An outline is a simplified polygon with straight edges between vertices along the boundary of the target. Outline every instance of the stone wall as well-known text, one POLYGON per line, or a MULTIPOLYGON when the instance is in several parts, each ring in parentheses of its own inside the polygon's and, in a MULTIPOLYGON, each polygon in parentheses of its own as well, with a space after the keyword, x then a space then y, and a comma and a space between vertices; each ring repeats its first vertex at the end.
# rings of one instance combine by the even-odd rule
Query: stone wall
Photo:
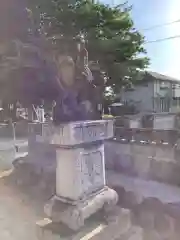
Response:
POLYGON ((134 130, 128 131, 122 130, 118 137, 116 131, 116 137, 112 140, 106 142, 105 152, 106 164, 107 169, 113 170, 132 176, 138 177, 144 179, 151 180, 178 185, 180 184, 180 152, 178 148, 178 132, 170 131, 166 131, 162 132, 158 131, 138 131, 134 132, 134 130))
POLYGON ((148 181, 137 178, 129 177, 125 175, 117 173, 113 171, 107 171, 108 184, 116 190, 119 196, 119 205, 124 208, 130 210, 132 214, 132 223, 143 228, 144 236, 143 240, 180 240, 179 236, 180 232, 179 228, 180 220, 180 191, 179 187, 177 187, 153 181, 148 181))
POLYGON ((180 190, 175 185, 180 185, 180 159, 179 136, 179 130, 134 129, 117 127, 115 130, 115 137, 111 141, 107 141, 105 147, 105 154, 106 168, 114 171, 107 171, 108 184, 116 190, 119 196, 119 205, 124 208, 130 209, 132 213, 132 218, 133 224, 140 226, 143 230, 143 239, 150 240, 178 240, 180 235, 179 225, 180 223, 180 190))

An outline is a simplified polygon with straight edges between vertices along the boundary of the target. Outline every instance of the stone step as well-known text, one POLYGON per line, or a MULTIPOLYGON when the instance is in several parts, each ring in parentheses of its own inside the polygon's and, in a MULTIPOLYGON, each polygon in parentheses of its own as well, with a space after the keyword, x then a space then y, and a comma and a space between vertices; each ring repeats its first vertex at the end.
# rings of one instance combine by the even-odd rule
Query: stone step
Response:
POLYGON ((130 209, 132 212, 132 223, 141 227, 144 229, 144 240, 158 240, 162 239, 171 240, 178 240, 180 235, 180 188, 174 186, 153 181, 148 181, 137 178, 131 177, 111 171, 107 171, 106 175, 107 177, 108 185, 116 190, 119 196, 119 205, 124 208, 130 209))
POLYGON ((137 240, 135 239, 141 240, 141 238, 132 238, 133 235, 136 236, 141 233, 140 229, 139 228, 135 228, 131 229, 132 228, 131 221, 131 214, 129 210, 118 207, 117 206, 116 212, 117 216, 116 221, 113 221, 107 224, 101 219, 96 218, 95 216, 89 219, 86 223, 84 227, 78 232, 73 232, 70 230, 65 228, 65 226, 53 223, 48 219, 45 220, 38 223, 38 234, 39 240, 50 240, 48 239, 57 240, 112 240, 137 240))

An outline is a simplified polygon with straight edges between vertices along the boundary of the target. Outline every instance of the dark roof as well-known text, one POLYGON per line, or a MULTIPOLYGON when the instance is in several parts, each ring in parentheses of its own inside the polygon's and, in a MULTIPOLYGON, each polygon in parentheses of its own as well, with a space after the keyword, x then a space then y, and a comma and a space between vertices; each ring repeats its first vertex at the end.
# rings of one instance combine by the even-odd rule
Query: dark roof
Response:
POLYGON ((147 71, 146 74, 149 75, 154 78, 158 80, 167 81, 175 82, 179 82, 180 84, 180 79, 173 78, 159 73, 151 71, 147 71))

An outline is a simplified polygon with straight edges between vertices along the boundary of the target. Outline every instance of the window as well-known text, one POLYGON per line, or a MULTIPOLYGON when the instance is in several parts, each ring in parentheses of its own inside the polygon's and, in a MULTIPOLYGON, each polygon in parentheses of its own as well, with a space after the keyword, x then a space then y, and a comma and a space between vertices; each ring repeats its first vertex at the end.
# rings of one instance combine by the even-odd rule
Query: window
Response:
POLYGON ((169 83, 167 82, 160 82, 160 90, 166 89, 169 88, 169 83))
POLYGON ((177 88, 176 84, 172 84, 172 89, 176 89, 177 88))

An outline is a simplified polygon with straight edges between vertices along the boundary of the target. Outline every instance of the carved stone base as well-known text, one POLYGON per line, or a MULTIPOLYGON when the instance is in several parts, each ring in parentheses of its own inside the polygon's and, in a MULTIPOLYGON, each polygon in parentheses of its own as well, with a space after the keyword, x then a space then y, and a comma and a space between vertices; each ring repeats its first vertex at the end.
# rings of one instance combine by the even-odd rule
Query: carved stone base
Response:
POLYGON ((114 206, 117 204, 118 200, 118 196, 116 192, 112 189, 111 189, 107 187, 105 189, 96 195, 91 196, 88 200, 84 201, 80 201, 75 205, 64 203, 56 196, 55 196, 45 205, 44 210, 47 216, 54 222, 60 222, 66 225, 71 229, 75 231, 79 229, 84 226, 84 221, 99 210, 104 210, 104 216, 108 221, 108 216, 110 216, 110 220, 112 219, 112 215, 114 206))

